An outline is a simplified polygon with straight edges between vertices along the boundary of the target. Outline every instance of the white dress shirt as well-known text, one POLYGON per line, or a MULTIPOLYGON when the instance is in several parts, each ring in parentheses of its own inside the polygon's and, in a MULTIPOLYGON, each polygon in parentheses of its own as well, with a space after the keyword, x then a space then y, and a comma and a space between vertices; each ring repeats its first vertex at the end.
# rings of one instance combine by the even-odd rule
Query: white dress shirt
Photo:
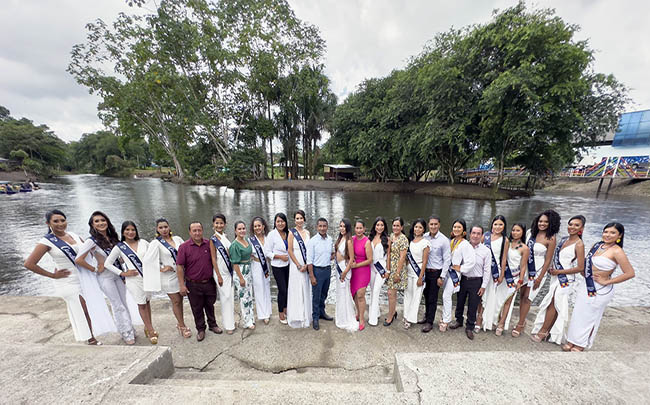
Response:
POLYGON ((491 279, 491 258, 492 260, 491 250, 487 246, 482 243, 477 244, 479 245, 473 246, 475 255, 475 264, 472 269, 462 273, 465 277, 482 277, 482 281, 481 288, 486 288, 491 279))
POLYGON ((451 261, 453 266, 460 266, 460 271, 461 275, 465 275, 473 269, 476 261, 476 257, 473 246, 466 240, 464 238, 455 249, 452 254, 452 257, 451 261))
POLYGON ((451 251, 449 239, 441 232, 437 232, 435 236, 431 236, 430 232, 426 232, 424 236, 425 239, 429 241, 430 246, 430 250, 426 266, 429 269, 442 269, 441 277, 445 277, 448 269, 451 263, 451 251))

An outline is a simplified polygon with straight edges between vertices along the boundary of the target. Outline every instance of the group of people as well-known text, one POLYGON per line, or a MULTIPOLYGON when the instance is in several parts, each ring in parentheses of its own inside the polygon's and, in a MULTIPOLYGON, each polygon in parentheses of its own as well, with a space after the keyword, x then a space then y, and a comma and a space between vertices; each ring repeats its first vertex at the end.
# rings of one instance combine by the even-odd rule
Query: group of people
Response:
POLYGON ((66 214, 56 209, 46 213, 47 232, 24 263, 29 270, 54 279, 57 294, 64 298, 76 340, 99 345, 95 335, 117 330, 127 344, 135 344, 135 325, 144 324, 144 335, 155 345, 159 336, 153 325, 150 302, 152 292, 165 292, 170 298, 179 333, 186 338, 193 336, 183 318, 183 296, 188 296, 199 340, 204 340, 206 329, 221 335, 213 307, 219 295, 222 325, 228 335, 236 330, 234 298, 239 298, 241 328, 255 329, 256 319, 268 325, 271 317, 271 272, 276 281, 279 322, 294 328, 320 328, 320 321, 334 321, 337 327, 351 331, 364 330, 366 325, 378 326, 380 314, 379 296, 386 283, 389 306, 383 326, 390 326, 397 318, 397 292, 403 292, 403 328, 423 323, 422 332, 427 333, 433 329, 439 294, 442 288, 442 315, 438 325, 440 332, 463 327, 469 340, 476 332, 494 330, 498 337, 509 329, 515 298, 519 294, 519 318, 510 335, 518 338, 523 332, 530 307, 548 272, 551 284, 533 324, 531 337, 535 342, 550 340, 570 352, 591 347, 605 309, 613 297, 614 285, 634 277, 634 271, 623 250, 624 226, 613 221, 603 228, 602 239, 587 251, 581 237, 587 220, 578 214, 568 221, 568 236, 559 239, 560 215, 551 209, 538 214, 529 228, 519 222, 507 228, 506 218, 497 214, 488 230, 479 225, 468 227, 463 219, 454 220, 449 238, 440 231, 440 217, 416 218, 405 235, 403 218, 397 217, 389 223, 382 217, 376 218, 367 237, 365 222, 341 219, 335 242, 328 234, 329 222, 324 218, 317 219, 315 236, 305 228, 306 216, 304 210, 294 212, 292 228, 284 212, 275 214, 272 231, 263 217, 254 217, 249 226, 241 220, 234 223, 235 238, 230 242, 225 233, 226 217, 217 213, 212 219, 213 234, 206 240, 201 222, 190 222, 188 241, 172 234, 168 220, 163 218, 156 220, 156 238, 149 242, 140 238, 135 222, 125 220, 118 235, 108 216, 97 210, 89 218, 90 236, 85 240, 67 230, 66 214), (334 318, 324 311, 333 271, 336 279, 336 304, 334 318), (55 271, 45 270, 37 264, 48 253, 55 263, 55 271), (570 322, 569 295, 575 289, 577 296, 570 322), (454 318, 452 322, 452 296, 458 294, 454 318), (426 307, 422 319, 418 315, 423 295, 426 307), (108 298, 112 311, 108 311, 104 295, 108 298), (612 276, 618 266, 622 273, 612 276), (371 299, 366 303, 366 289, 371 299))

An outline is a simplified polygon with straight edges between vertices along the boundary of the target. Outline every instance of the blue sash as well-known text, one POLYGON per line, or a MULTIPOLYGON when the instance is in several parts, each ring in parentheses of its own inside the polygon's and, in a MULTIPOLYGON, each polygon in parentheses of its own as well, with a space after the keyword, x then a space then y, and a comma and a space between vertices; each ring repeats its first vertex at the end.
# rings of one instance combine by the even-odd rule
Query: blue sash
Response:
POLYGON ((343 275, 342 274, 342 271, 336 260, 335 262, 336 268, 338 272, 339 276, 343 275))
POLYGON ((213 235, 210 239, 213 243, 216 249, 220 254, 226 265, 231 276, 232 277, 234 271, 228 253, 226 249, 217 237, 213 235))
POLYGON ((419 278, 421 271, 421 270, 419 266, 416 262, 411 252, 409 247, 407 250, 407 254, 406 256, 409 263, 414 271, 419 278))
POLYGON ((305 244, 299 232, 294 228, 293 228, 289 231, 291 231, 294 237, 294 238, 298 243, 302 256, 304 264, 308 263, 307 262, 307 254, 305 244))
POLYGON ((160 236, 156 238, 170 253, 174 261, 175 262, 176 262, 177 254, 177 249, 170 245, 165 239, 160 236))
POLYGON ((76 259, 76 253, 72 247, 66 242, 62 240, 57 237, 52 233, 48 233, 44 235, 46 239, 62 251, 66 257, 70 260, 76 269, 75 257, 76 259))
POLYGON ((512 288, 517 286, 514 280, 514 277, 508 263, 506 260, 505 274, 505 278, 508 288, 512 288))
POLYGON ((589 297, 596 296, 597 292, 594 282, 593 278, 592 261, 593 256, 597 251, 605 242, 601 241, 593 245, 586 258, 585 263, 585 279, 586 283, 587 291, 589 297))
MULTIPOLYGON (((489 231, 485 233, 484 238, 484 244, 490 249, 491 255, 491 271, 492 277, 494 282, 497 282, 500 275, 499 268, 494 253, 491 248, 491 231, 490 233, 489 231)), ((502 238, 504 237, 502 234, 502 238)))
POLYGON ((117 245, 120 250, 125 254, 136 268, 140 275, 143 276, 143 265, 140 259, 134 251, 127 244, 123 242, 119 242, 117 245))
POLYGON ((266 277, 270 274, 269 273, 268 265, 265 258, 263 250, 259 241, 254 235, 253 237, 249 237, 249 240, 256 252, 260 261, 261 266, 266 277))
MULTIPOLYGON (((90 236, 90 238, 95 244, 95 245, 103 251, 107 257, 110 255, 111 249, 103 249, 100 247, 97 240, 94 236, 90 236)), ((124 271, 123 267, 117 258, 113 264, 116 268, 117 268, 123 271, 124 271)), ((122 276, 119 277, 125 282, 125 278, 122 276)))
MULTIPOLYGON (((381 265, 382 264, 378 261, 374 263, 374 265, 379 274, 383 277, 385 275, 386 271, 386 269, 381 265)), ((419 273, 418 271, 418 275, 419 277, 419 273)), ((417 264, 416 265, 417 267, 417 264)))
POLYGON ((536 239, 531 236, 527 242, 527 246, 529 250, 529 255, 527 264, 528 272, 528 277, 531 281, 535 279, 536 275, 536 271, 534 253, 534 248, 535 240, 536 239))
MULTIPOLYGON (((564 270, 564 269, 559 259, 559 255, 562 248, 564 244, 568 239, 570 237, 566 236, 561 239, 555 249, 553 260, 554 260, 554 266, 556 270, 564 270)), ((564 288, 570 285, 566 274, 558 274, 557 277, 561 288, 564 288)))

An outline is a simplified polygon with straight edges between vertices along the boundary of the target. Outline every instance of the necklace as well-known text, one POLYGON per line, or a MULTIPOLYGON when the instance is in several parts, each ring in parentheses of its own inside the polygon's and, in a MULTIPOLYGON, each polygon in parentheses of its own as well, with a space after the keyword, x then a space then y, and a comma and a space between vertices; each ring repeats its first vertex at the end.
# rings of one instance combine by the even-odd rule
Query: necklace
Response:
POLYGON ((605 251, 610 248, 610 247, 614 245, 612 244, 604 244, 600 246, 600 250, 605 251))

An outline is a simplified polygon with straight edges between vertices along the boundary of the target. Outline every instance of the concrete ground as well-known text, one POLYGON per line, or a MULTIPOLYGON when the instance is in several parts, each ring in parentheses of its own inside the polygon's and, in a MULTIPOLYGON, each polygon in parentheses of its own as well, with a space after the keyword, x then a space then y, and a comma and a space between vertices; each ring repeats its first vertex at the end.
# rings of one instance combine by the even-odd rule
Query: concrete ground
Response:
MULTIPOLYGON (((169 301, 164 299, 152 301, 154 325, 160 334, 158 347, 153 347, 139 330, 135 347, 126 347, 117 334, 99 337, 105 346, 90 347, 74 342, 63 301, 57 298, 2 296, 0 313, 0 380, 4 387, 13 387, 9 403, 57 402, 98 403, 169 403, 184 400, 206 399, 216 403, 336 403, 350 400, 379 403, 484 402, 595 402, 602 398, 605 403, 639 403, 636 399, 650 397, 650 383, 646 370, 650 355, 650 308, 639 307, 607 308, 594 348, 587 353, 563 353, 558 346, 550 343, 534 344, 525 333, 520 339, 480 332, 471 342, 461 330, 423 334, 416 325, 405 331, 397 320, 389 327, 368 327, 362 332, 350 333, 336 328, 333 322, 321 321, 321 329, 292 329, 279 323, 275 313, 269 326, 259 322, 254 331, 238 329, 233 335, 207 333, 204 342, 197 342, 195 338, 183 339, 174 328, 175 322, 169 301), (555 382, 567 381, 561 390, 555 382), (590 383, 599 390, 589 390, 590 383), (595 391, 599 396, 589 397, 595 391)), ((187 303, 184 317, 188 326, 194 325, 187 303)), ((536 310, 534 306, 529 315, 528 333, 536 310)))

